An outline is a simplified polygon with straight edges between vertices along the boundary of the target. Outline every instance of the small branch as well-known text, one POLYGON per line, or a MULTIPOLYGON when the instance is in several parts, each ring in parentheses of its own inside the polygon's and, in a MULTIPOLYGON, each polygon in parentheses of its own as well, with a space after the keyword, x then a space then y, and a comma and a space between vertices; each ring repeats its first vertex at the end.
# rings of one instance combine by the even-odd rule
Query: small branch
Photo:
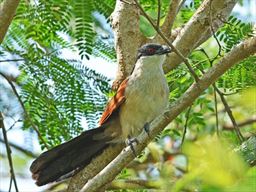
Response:
POLYGON ((213 27, 212 12, 212 0, 210 0, 210 29, 212 34, 218 45, 218 54, 214 57, 217 58, 217 57, 222 55, 221 54, 222 47, 216 35, 213 27))
MULTIPOLYGON (((218 89, 215 83, 213 83, 214 92, 216 91, 219 95, 224 106, 226 111, 228 114, 235 128, 235 131, 240 142, 241 144, 244 140, 244 138, 241 133, 238 127, 234 117, 232 113, 231 108, 228 104, 225 98, 223 93, 218 89)), ((211 60, 210 58, 204 49, 199 50, 202 51, 205 55, 209 61, 212 67, 212 64, 214 60, 211 60)), ((216 109, 216 124, 218 122, 217 111, 216 109)), ((203 74, 205 73, 203 69, 198 68, 203 74)), ((216 101, 215 104, 216 105, 216 101)), ((216 108, 216 106, 214 107, 216 108)), ((218 127, 217 128, 218 130, 218 127)), ((217 133, 218 135, 218 132, 217 133)))
POLYGON ((14 170, 11 154, 12 153, 10 148, 7 136, 7 133, 4 125, 4 121, 2 113, 0 111, 0 128, 2 128, 3 138, 4 136, 4 141, 6 148, 7 155, 9 163, 10 169, 11 178, 10 183, 10 185, 9 192, 11 189, 12 182, 13 180, 14 184, 16 192, 20 191, 18 189, 18 188, 15 175, 14 170))
POLYGON ((179 12, 181 8, 182 7, 186 0, 182 0, 179 5, 177 13, 178 12, 179 12))
POLYGON ((161 12, 161 0, 158 0, 158 9, 157 22, 157 27, 159 30, 160 26, 161 12))
MULTIPOLYGON (((173 42, 173 45, 186 57, 197 47, 207 40, 212 34, 210 27, 209 11, 210 7, 210 0, 204 0, 196 12, 184 26, 176 38, 173 42)), ((236 0, 212 0, 212 25, 215 32, 224 23, 220 21, 218 17, 227 18, 230 14, 233 8, 237 2, 236 0)), ((178 55, 171 53, 167 59, 164 65, 164 70, 166 74, 171 70, 177 67, 182 61, 178 55)))
POLYGON ((0 60, 0 64, 2 62, 11 62, 24 61, 26 59, 7 59, 5 60, 0 60))
POLYGON ((187 130, 188 121, 189 119, 190 113, 192 106, 190 106, 186 114, 186 119, 184 127, 184 129, 181 142, 181 147, 183 145, 185 138, 187 130))
POLYGON ((136 190, 141 189, 160 189, 161 187, 161 183, 159 181, 149 180, 135 179, 137 180, 129 179, 125 179, 127 180, 122 179, 118 179, 113 181, 112 181, 108 188, 108 190, 114 190, 123 189, 128 190, 128 189, 132 190, 132 189, 136 190))
POLYGON ((18 0, 4 0, 0 5, 0 44, 1 44, 4 38, 14 16, 17 8, 19 4, 20 1, 18 0))
MULTIPOLYGON (((217 100, 217 96, 215 88, 214 91, 214 99, 215 113, 216 127, 216 132, 218 137, 219 135, 219 121, 218 114, 218 110, 217 103, 218 105, 217 100)), ((215 83, 214 82, 213 86, 216 87, 215 83)))
POLYGON ((189 70, 191 74, 197 83, 199 80, 199 79, 195 72, 189 63, 187 59, 187 58, 184 57, 179 50, 175 48, 165 35, 163 34, 161 30, 157 28, 157 27, 152 20, 143 9, 140 4, 139 4, 137 0, 134 0, 134 1, 139 9, 140 9, 142 13, 145 17, 150 23, 157 32, 163 39, 172 49, 183 61, 189 70))
MULTIPOLYGON (((237 125, 239 128, 244 126, 256 123, 256 116, 253 117, 248 119, 247 119, 241 122, 237 123, 237 125)), ((230 124, 227 124, 223 126, 223 130, 225 130, 229 131, 229 130, 231 131, 236 128, 232 125, 234 124, 228 125, 230 124)))
POLYGON ((9 79, 6 75, 1 72, 0 71, 0 75, 8 82, 12 89, 20 104, 24 112, 25 116, 28 120, 30 123, 32 127, 36 132, 41 141, 42 141, 47 149, 49 149, 48 145, 47 144, 44 140, 40 133, 39 129, 38 128, 33 122, 32 120, 28 114, 24 105, 21 99, 21 98, 18 93, 13 83, 9 79))
MULTIPOLYGON (((161 131, 173 120, 183 111, 193 103, 196 98, 200 96, 203 92, 207 88, 229 69, 236 64, 247 57, 256 53, 256 37, 253 37, 246 40, 242 43, 235 47, 228 53, 216 64, 204 74, 199 82, 200 86, 198 86, 198 83, 193 83, 190 88, 165 111, 162 115, 158 117, 151 123, 150 131, 150 138, 146 132, 142 132, 137 138, 139 144, 134 146, 135 152, 140 153, 155 136, 161 131)), ((111 182, 116 176, 134 157, 133 150, 128 146, 110 163, 99 173, 85 184, 81 192, 90 191, 90 192, 97 191, 107 184, 111 182)))
MULTIPOLYGON (((19 146, 14 143, 9 142, 9 146, 10 146, 15 149, 21 152, 30 157, 35 158, 39 156, 33 153, 33 152, 23 148, 24 147, 19 146)), ((0 138, 0 142, 5 143, 5 141, 4 140, 0 138)))
POLYGON ((224 96, 220 90, 214 85, 213 86, 215 90, 216 90, 219 95, 224 106, 226 111, 229 116, 232 123, 234 127, 234 129, 241 144, 244 140, 244 138, 240 131, 235 119, 232 113, 231 109, 226 100, 224 96))
POLYGON ((179 4, 180 0, 172 0, 171 2, 170 0, 169 8, 164 22, 161 28, 162 32, 168 36, 170 35, 172 27, 174 22, 179 9, 179 4))

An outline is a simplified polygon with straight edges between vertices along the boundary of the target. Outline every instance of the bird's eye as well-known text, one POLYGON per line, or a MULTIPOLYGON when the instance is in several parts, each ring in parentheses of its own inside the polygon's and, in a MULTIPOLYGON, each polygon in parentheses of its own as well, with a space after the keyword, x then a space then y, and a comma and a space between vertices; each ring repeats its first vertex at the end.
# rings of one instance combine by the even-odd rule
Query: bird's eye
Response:
POLYGON ((153 48, 148 48, 148 53, 152 54, 155 53, 155 49, 153 48))

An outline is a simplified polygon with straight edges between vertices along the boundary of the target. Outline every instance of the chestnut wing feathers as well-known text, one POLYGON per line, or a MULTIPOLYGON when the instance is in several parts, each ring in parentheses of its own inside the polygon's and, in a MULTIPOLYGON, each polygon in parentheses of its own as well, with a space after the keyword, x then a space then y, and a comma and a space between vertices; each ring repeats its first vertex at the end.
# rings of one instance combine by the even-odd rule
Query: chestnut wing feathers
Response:
POLYGON ((105 110, 102 115, 101 120, 100 118, 99 124, 100 126, 107 122, 107 121, 111 116, 112 114, 118 110, 121 105, 121 104, 125 102, 125 89, 127 85, 128 81, 128 79, 125 79, 121 84, 118 89, 116 94, 115 95, 108 103, 105 110))

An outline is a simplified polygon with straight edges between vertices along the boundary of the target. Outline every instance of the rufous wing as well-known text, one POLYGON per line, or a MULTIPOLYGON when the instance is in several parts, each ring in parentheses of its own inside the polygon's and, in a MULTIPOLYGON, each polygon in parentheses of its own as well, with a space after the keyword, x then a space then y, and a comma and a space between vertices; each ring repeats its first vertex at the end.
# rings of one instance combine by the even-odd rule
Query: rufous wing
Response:
POLYGON ((127 85, 128 79, 125 79, 120 85, 115 96, 111 98, 111 99, 108 103, 105 110, 102 115, 101 120, 100 118, 99 124, 100 126, 107 122, 107 121, 111 116, 112 114, 118 110, 122 103, 124 103, 125 99, 124 92, 125 94, 125 89, 127 85))

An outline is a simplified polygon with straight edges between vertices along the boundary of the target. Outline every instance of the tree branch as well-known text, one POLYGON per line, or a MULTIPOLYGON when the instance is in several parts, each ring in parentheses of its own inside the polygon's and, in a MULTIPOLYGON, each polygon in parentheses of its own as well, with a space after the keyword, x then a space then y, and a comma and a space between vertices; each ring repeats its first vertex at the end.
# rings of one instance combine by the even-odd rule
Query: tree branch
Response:
POLYGON ((111 20, 112 28, 114 32, 115 36, 115 50, 116 48, 118 67, 117 76, 112 86, 115 91, 119 86, 122 81, 130 74, 134 66, 136 60, 138 47, 141 45, 143 37, 140 31, 139 24, 139 10, 134 5, 132 0, 127 0, 124 2, 120 0, 116 1, 115 9, 111 16, 111 20))
POLYGON ((10 184, 10 188, 8 189, 11 189, 12 180, 13 180, 16 192, 20 191, 18 189, 18 188, 15 175, 14 170, 11 154, 12 152, 10 148, 7 136, 7 133, 4 125, 4 121, 2 113, 0 111, 0 128, 2 128, 3 138, 4 136, 4 141, 6 148, 7 155, 9 163, 10 169, 11 179, 10 184))
POLYGON ((0 44, 1 44, 4 38, 14 16, 17 8, 19 4, 20 0, 4 0, 0 5, 0 44))
POLYGON ((164 22, 161 28, 161 30, 166 36, 170 36, 171 34, 171 30, 177 14, 178 12, 180 0, 172 0, 171 2, 170 0, 169 8, 164 22))
POLYGON ((105 167, 120 153, 124 146, 125 145, 120 144, 119 145, 111 146, 105 150, 104 151, 103 153, 93 159, 88 166, 87 166, 81 171, 72 177, 69 183, 68 187, 67 192, 71 192, 78 191, 83 187, 88 180, 92 178, 96 175, 105 167))
MULTIPOLYGON (((9 142, 9 146, 10 146, 15 149, 21 152, 30 157, 35 158, 39 156, 33 153, 33 152, 26 149, 20 146, 15 144, 16 143, 9 142)), ((5 141, 4 140, 0 138, 0 142, 5 143, 5 141)))
POLYGON ((23 102, 22 102, 21 98, 18 93, 13 83, 6 75, 1 72, 0 71, 0 75, 4 78, 5 78, 7 82, 8 82, 12 89, 20 104, 24 112, 26 118, 27 118, 31 125, 34 130, 37 134, 40 139, 47 149, 49 149, 48 145, 47 144, 40 133, 39 129, 38 128, 34 123, 27 112, 23 102))
POLYGON ((169 46, 171 47, 173 52, 182 59, 182 60, 186 65, 189 70, 189 71, 197 83, 199 80, 199 79, 197 75, 189 63, 188 59, 184 57, 180 51, 175 47, 173 45, 168 39, 162 32, 154 23, 152 20, 146 13, 141 6, 137 0, 134 0, 134 1, 139 9, 140 9, 142 13, 150 23, 157 32, 163 39, 168 45, 169 46))
MULTIPOLYGON (((139 153, 143 150, 152 139, 161 131, 174 119, 184 110, 191 105, 198 96, 213 83, 222 75, 229 69, 234 65, 251 55, 256 53, 256 37, 253 37, 246 40, 233 49, 228 53, 215 65, 206 72, 198 83, 193 83, 189 89, 160 116, 153 121, 150 130, 150 138, 147 133, 143 132, 137 137, 139 144, 134 146, 134 149, 139 153)), ((134 155, 130 147, 128 146, 109 164, 98 174, 92 179, 88 181, 81 191, 82 192, 89 191, 91 192, 96 191, 107 184, 111 182, 116 176, 134 157, 134 155)))
POLYGON ((225 110, 227 113, 235 129, 234 129, 237 136, 241 144, 244 140, 244 138, 239 129, 235 119, 232 112, 230 107, 227 102, 222 92, 214 85, 213 86, 216 92, 218 93, 225 108, 225 110))
MULTIPOLYGON (((205 0, 201 5, 193 16, 188 22, 182 29, 173 43, 174 46, 182 53, 184 57, 187 57, 192 51, 194 49, 204 42, 212 35, 212 30, 215 31, 224 23, 218 18, 223 18, 224 21, 230 14, 237 1, 235 0, 205 0), (210 19, 210 10, 212 17, 210 19)), ((171 53, 168 58, 164 66, 164 69, 167 74, 171 70, 179 65, 183 60, 179 56, 174 53, 171 53)))
MULTIPOLYGON (((256 116, 254 116, 241 122, 237 123, 237 125, 239 128, 244 126, 256 123, 256 116)), ((232 131, 235 129, 234 125, 232 124, 226 124, 224 125, 223 126, 223 130, 232 131)))
POLYGON ((125 179, 117 179, 119 180, 115 180, 109 185, 108 190, 127 189, 125 190, 131 189, 129 190, 135 189, 133 190, 144 189, 160 189, 161 187, 161 183, 159 181, 149 180, 136 179, 136 180, 129 179, 123 180, 125 179))

